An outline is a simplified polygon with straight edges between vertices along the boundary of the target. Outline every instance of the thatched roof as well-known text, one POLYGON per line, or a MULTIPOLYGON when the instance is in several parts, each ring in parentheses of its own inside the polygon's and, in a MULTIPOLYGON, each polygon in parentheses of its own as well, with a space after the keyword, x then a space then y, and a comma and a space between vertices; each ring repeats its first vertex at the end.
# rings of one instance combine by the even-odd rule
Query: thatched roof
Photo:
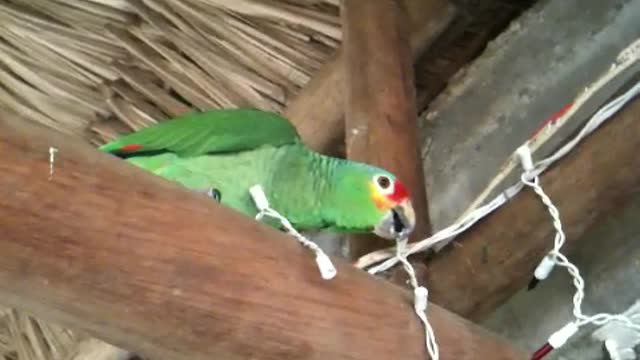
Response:
POLYGON ((90 137, 95 143, 101 143, 115 136, 184 112, 192 108, 206 109, 247 105, 279 112, 337 48, 341 34, 337 1, 320 1, 188 0, 178 2, 165 0, 12 0, 0 3, 0 90, 0 104, 25 115, 30 119, 72 134, 90 137))

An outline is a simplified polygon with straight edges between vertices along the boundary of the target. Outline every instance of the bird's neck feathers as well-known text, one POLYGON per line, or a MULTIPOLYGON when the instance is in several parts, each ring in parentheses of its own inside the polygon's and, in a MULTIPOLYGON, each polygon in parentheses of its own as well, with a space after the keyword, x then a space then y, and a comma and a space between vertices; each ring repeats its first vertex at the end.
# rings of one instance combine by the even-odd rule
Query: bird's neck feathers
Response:
POLYGON ((370 231, 369 226, 372 213, 376 209, 365 206, 371 203, 370 190, 366 183, 368 176, 368 172, 372 170, 368 165, 361 163, 343 159, 326 156, 321 154, 313 153, 309 174, 313 173, 314 193, 317 215, 323 218, 325 222, 333 224, 336 229, 342 231, 370 231))
POLYGON ((271 177, 269 184, 271 191, 270 200, 274 208, 282 213, 295 225, 302 230, 306 228, 321 228, 326 224, 336 224, 341 231, 354 226, 352 219, 358 218, 363 211, 361 206, 369 196, 366 187, 356 185, 358 168, 365 165, 338 158, 331 157, 311 151, 301 146, 295 146, 284 152, 278 161, 278 165, 271 177))

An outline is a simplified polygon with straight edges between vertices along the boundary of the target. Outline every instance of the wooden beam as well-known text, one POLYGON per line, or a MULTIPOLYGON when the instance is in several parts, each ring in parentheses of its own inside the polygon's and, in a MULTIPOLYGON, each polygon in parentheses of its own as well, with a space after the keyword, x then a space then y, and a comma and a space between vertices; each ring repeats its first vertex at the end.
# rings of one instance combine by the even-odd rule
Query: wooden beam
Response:
MULTIPOLYGON (((459 238, 427 263, 427 269, 423 275, 430 291, 430 299, 463 316, 476 320, 482 319, 529 283, 536 265, 552 247, 554 230, 547 209, 530 189, 526 189, 515 198, 459 238)), ((640 143, 640 100, 634 100, 618 113, 605 125, 587 138, 572 152, 541 176, 541 185, 558 208, 567 238, 565 246, 569 255, 572 248, 579 245, 579 240, 589 226, 615 208, 622 207, 633 193, 640 187, 640 158, 637 153, 640 143)), ((561 267, 553 271, 564 272, 561 267)))
MULTIPOLYGON (((157 177, 66 135, 17 119, 0 116, 0 215, 2 219, 0 245, 0 300, 5 304, 68 327, 81 330, 121 348, 158 359, 350 359, 426 359, 423 327, 413 312, 412 295, 396 286, 380 280, 337 260, 338 276, 329 282, 320 278, 312 255, 290 237, 164 179, 157 177), (49 168, 49 146, 57 148, 51 178, 49 168)), ((429 306, 428 314, 436 331, 443 359, 523 359, 523 353, 481 328, 436 306, 429 306)))
MULTIPOLYGON (((343 59, 342 50, 338 50, 334 60, 327 62, 305 86, 294 100, 285 108, 284 115, 293 122, 307 145, 320 152, 333 153, 336 145, 344 140, 344 113, 345 97, 343 59)), ((416 60, 429 44, 443 31, 453 18, 456 9, 446 0, 403 0, 409 15, 411 38, 412 58, 416 60)))
MULTIPOLYGON (((429 220, 421 159, 419 153, 416 99, 407 12, 399 0, 348 0, 343 2, 342 17, 346 104, 346 154, 348 158, 380 166, 396 174, 409 190, 418 221, 411 239, 423 239, 430 231, 429 220)), ((390 242, 375 236, 351 236, 350 240, 350 258, 356 259, 365 254, 388 246, 390 242)))

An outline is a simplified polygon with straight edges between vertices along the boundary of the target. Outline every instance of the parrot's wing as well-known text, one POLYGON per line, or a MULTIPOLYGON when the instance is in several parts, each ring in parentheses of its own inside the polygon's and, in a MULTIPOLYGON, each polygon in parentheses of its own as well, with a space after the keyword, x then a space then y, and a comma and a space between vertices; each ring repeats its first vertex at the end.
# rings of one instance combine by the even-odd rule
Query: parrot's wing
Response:
POLYGON ((121 156, 141 156, 151 153, 173 152, 181 156, 197 156, 211 153, 234 152, 254 149, 264 145, 277 146, 299 142, 300 138, 294 126, 286 119, 274 113, 253 109, 225 109, 196 113, 189 113, 174 119, 164 121, 131 134, 126 135, 100 147, 104 151, 121 156))

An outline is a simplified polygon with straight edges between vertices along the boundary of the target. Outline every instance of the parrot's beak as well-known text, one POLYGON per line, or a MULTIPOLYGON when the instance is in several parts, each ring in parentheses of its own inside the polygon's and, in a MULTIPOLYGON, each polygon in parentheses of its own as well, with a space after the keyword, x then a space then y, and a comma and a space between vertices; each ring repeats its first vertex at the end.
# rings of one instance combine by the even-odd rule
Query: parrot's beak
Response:
POLYGON ((391 240, 403 239, 409 236, 415 227, 415 213, 410 200, 406 199, 394 207, 390 209, 387 213, 377 225, 374 230, 375 234, 383 238, 391 240))

